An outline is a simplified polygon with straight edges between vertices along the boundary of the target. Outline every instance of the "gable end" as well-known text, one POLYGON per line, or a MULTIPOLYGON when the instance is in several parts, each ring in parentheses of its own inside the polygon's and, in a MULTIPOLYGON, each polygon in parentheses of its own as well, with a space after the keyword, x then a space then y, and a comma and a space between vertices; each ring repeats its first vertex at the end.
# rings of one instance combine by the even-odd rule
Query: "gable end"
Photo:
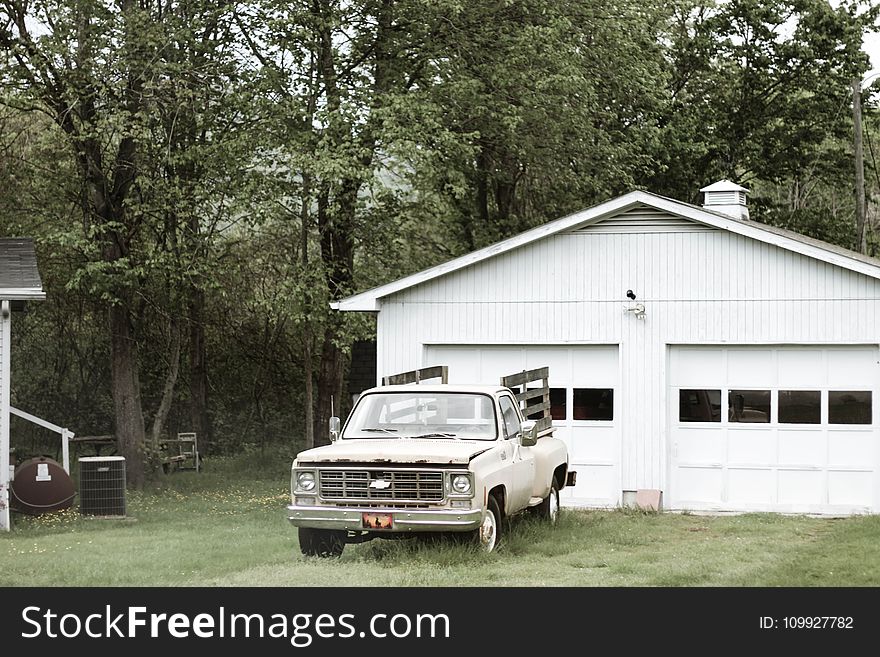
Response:
POLYGON ((567 232, 570 234, 605 233, 682 233, 712 231, 719 230, 714 227, 654 208, 643 205, 639 205, 592 223, 584 224, 567 232))

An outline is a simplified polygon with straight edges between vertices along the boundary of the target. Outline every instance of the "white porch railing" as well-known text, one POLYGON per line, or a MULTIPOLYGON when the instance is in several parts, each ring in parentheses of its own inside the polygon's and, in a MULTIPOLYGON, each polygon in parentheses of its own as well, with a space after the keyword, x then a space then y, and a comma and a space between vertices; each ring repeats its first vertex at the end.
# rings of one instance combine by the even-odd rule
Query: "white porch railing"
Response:
POLYGON ((63 428, 16 408, 9 406, 10 413, 28 421, 57 433, 61 435, 62 445, 63 467, 66 473, 70 475, 69 458, 69 441, 75 434, 66 428, 63 428))

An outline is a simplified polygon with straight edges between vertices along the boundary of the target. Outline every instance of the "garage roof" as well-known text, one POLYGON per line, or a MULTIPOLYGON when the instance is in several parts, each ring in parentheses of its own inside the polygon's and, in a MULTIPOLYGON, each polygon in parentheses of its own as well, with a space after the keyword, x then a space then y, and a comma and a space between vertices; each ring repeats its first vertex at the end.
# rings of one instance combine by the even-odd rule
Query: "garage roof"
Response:
POLYGON ((880 260, 873 258, 791 231, 744 219, 738 219, 700 207, 644 191, 634 191, 627 194, 553 221, 425 270, 340 300, 330 304, 333 309, 345 311, 375 312, 379 310, 380 299, 550 236, 594 223, 638 206, 653 208, 705 225, 738 234, 878 279, 880 279, 880 260))
POLYGON ((33 242, 32 238, 0 238, 0 299, 7 299, 11 300, 44 299, 45 293, 42 288, 42 282, 39 274, 33 242))

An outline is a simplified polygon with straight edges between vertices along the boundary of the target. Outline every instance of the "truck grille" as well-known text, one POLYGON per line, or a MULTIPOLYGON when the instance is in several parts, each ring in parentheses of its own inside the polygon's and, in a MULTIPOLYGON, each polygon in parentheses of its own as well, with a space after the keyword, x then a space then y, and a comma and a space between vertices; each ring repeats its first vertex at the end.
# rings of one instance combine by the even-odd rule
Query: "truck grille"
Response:
POLYGON ((441 502, 444 498, 444 488, 443 473, 434 471, 342 470, 319 470, 320 496, 326 500, 358 500, 371 501, 375 500, 421 502, 441 502))

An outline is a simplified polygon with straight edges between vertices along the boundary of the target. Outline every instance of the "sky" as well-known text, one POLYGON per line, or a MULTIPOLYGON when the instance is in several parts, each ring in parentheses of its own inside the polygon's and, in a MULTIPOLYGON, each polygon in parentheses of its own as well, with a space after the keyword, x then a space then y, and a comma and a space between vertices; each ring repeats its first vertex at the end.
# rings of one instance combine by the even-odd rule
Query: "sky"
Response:
POLYGON ((863 50, 871 57, 871 71, 869 71, 868 75, 880 74, 880 33, 871 33, 866 35, 863 44, 863 50))

